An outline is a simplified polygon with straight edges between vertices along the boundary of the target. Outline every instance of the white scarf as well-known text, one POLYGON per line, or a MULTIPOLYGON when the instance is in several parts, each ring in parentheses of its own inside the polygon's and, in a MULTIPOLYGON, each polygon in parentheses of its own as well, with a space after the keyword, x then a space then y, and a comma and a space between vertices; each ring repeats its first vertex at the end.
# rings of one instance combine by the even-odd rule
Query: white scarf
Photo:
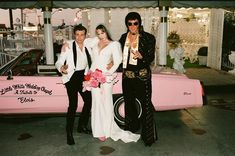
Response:
MULTIPOLYGON (((139 39, 139 34, 137 34, 137 36, 134 42, 131 45, 129 38, 130 33, 128 33, 126 39, 123 51, 123 68, 126 68, 127 67, 128 55, 131 50, 136 51, 138 51, 139 39)), ((137 59, 135 59, 133 58, 134 54, 132 53, 130 53, 129 64, 136 65, 137 65, 137 59)))

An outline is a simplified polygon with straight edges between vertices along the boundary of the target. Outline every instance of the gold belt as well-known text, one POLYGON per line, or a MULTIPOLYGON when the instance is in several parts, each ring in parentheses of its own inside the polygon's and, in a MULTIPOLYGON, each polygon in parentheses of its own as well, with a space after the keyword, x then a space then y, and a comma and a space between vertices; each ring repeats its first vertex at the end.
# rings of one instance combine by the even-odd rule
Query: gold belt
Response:
POLYGON ((144 69, 141 69, 137 71, 133 71, 127 70, 124 71, 124 75, 128 78, 136 78, 136 77, 140 78, 144 78, 148 76, 148 71, 145 67, 144 69))

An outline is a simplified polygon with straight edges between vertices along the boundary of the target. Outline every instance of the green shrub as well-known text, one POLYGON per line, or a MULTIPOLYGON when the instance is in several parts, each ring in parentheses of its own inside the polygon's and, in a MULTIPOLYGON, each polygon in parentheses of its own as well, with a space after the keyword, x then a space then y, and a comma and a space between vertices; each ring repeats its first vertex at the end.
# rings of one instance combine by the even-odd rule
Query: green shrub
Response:
MULTIPOLYGON (((197 61, 193 63, 192 64, 188 58, 187 60, 183 60, 185 61, 184 68, 198 68, 207 67, 204 65, 199 65, 199 61, 197 61)), ((173 65, 174 59, 171 59, 169 55, 167 57, 167 67, 171 67, 172 69, 173 65)))

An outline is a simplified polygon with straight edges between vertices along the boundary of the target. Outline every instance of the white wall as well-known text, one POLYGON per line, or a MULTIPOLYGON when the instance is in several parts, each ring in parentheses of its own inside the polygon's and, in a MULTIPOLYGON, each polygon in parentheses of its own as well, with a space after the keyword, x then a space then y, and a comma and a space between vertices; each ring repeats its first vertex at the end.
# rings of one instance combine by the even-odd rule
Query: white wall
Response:
POLYGON ((96 36, 95 31, 96 27, 100 24, 104 24, 109 31, 109 27, 108 18, 109 20, 108 14, 108 10, 106 9, 100 8, 102 9, 90 9, 89 16, 89 27, 90 37, 92 37, 96 36))
POLYGON ((122 34, 127 31, 125 24, 125 17, 128 13, 128 9, 127 8, 123 9, 118 8, 114 9, 111 9, 110 14, 111 24, 110 22, 110 27, 109 31, 113 40, 119 40, 121 35, 122 34))

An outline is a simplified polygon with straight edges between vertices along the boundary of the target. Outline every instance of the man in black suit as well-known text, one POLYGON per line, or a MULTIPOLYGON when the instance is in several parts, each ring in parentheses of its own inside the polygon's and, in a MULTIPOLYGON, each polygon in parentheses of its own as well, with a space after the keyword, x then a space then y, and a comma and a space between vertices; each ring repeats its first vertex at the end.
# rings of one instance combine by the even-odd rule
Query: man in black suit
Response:
POLYGON ((91 92, 89 91, 82 92, 83 87, 82 84, 84 80, 84 74, 89 68, 91 64, 91 60, 88 49, 84 46, 84 41, 86 37, 87 30, 83 25, 78 25, 74 27, 74 31, 75 41, 68 41, 66 46, 62 47, 61 53, 55 65, 60 73, 62 74, 62 80, 66 87, 69 101, 69 104, 66 119, 67 145, 73 145, 75 144, 73 136, 73 131, 74 123, 78 102, 78 92, 79 92, 84 102, 84 104, 81 115, 79 119, 79 122, 77 131, 80 133, 84 133, 88 134, 92 132, 87 128, 87 126, 91 110, 91 92))

